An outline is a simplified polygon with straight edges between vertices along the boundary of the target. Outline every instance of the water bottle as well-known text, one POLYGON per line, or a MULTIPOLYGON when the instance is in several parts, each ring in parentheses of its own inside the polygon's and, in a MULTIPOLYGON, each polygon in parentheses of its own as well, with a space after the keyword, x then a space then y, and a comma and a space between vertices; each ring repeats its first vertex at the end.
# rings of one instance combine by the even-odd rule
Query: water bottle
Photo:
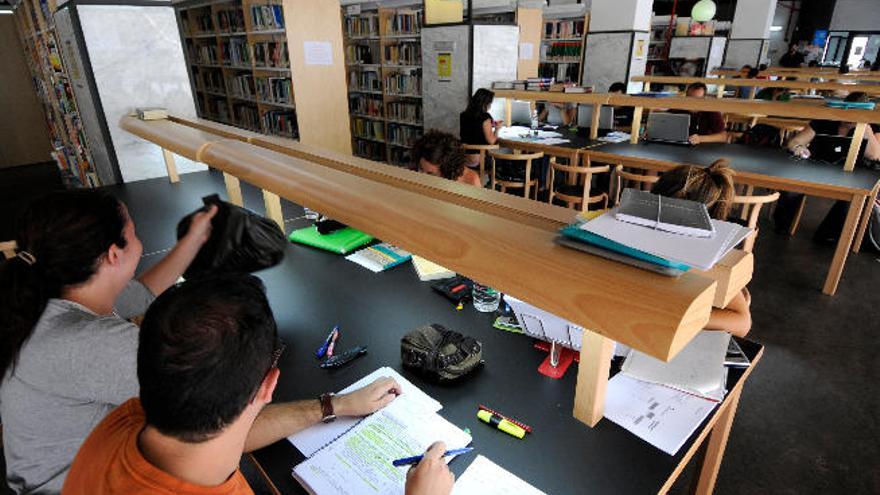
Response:
POLYGON ((532 109, 531 112, 530 122, 530 126, 532 131, 532 134, 537 135, 538 133, 538 114, 536 109, 532 109))

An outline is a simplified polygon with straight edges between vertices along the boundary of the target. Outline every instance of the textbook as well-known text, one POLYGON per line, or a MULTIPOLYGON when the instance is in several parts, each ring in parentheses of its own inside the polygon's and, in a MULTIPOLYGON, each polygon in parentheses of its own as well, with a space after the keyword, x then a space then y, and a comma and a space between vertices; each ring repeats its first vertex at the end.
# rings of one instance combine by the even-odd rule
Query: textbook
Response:
POLYGON ((325 235, 319 233, 316 226, 315 225, 293 231, 288 237, 290 241, 311 246, 340 254, 348 254, 353 250, 358 248, 373 241, 373 237, 350 227, 347 227, 325 235))
POLYGON ((418 276, 421 281, 430 281, 454 277, 456 273, 448 269, 419 256, 413 255, 412 258, 412 263, 418 276))
POLYGON ((392 369, 386 367, 378 370, 340 392, 345 393, 367 385, 379 377, 392 376, 401 386, 404 392, 384 409, 364 418, 340 418, 333 423, 317 425, 290 437, 290 441, 308 458, 293 468, 292 475, 311 493, 318 495, 370 494, 385 495, 403 495, 408 467, 393 467, 392 460, 422 454, 434 441, 443 441, 451 448, 461 448, 471 443, 472 437, 436 413, 442 406, 392 369), (303 432, 312 437, 305 448, 301 447, 303 432))
POLYGON ((562 238, 558 243, 565 246, 649 270, 671 276, 677 276, 691 269, 688 265, 672 261, 631 247, 584 230, 576 224, 562 228, 560 232, 562 238), (588 249, 591 245, 595 249, 588 249), (562 242, 566 239, 571 242, 562 242))
POLYGON ((360 250, 347 256, 346 259, 364 267, 376 273, 386 270, 410 260, 412 256, 410 253, 401 249, 386 243, 381 243, 360 250))
POLYGON ((684 199, 664 197, 647 191, 642 191, 630 188, 625 188, 622 194, 620 204, 614 217, 621 221, 674 233, 699 237, 713 237, 715 231, 705 204, 699 202, 684 199))

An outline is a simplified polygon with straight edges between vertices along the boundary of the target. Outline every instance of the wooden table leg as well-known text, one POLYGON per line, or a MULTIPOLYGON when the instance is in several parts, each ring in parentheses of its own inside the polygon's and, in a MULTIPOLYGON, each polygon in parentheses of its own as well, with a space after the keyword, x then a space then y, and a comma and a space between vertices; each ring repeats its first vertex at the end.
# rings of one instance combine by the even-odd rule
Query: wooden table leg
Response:
POLYGON ((707 441, 703 457, 697 461, 697 469, 699 473, 692 486, 692 493, 703 495, 711 494, 714 488, 737 408, 742 388, 740 387, 734 390, 728 399, 729 403, 726 410, 720 414, 707 441))
POLYGON ((280 197, 273 193, 263 190, 263 194, 266 212, 266 216, 276 222, 280 227, 282 232, 285 232, 284 223, 281 206, 280 197))
POLYGON ((179 178, 174 157, 172 153, 169 150, 162 148, 163 158, 165 163, 168 176, 171 183, 175 183, 179 182, 179 178))
POLYGON ((876 199, 878 195, 878 189, 880 186, 878 184, 867 199, 865 204, 863 213, 861 217, 856 235, 852 248, 852 253, 858 253, 864 238, 871 216, 876 199))
POLYGON ((223 175, 228 198, 229 202, 242 208, 243 202, 239 179, 233 175, 223 172, 223 175))
POLYGON ((610 370, 610 365, 613 349, 613 343, 610 339, 586 329, 583 333, 574 404, 574 417, 592 428, 602 419, 604 413, 605 398, 610 370))
POLYGON ((798 208, 794 217, 789 227, 789 236, 794 236, 799 225, 805 206, 807 196, 803 195, 799 203, 798 208))
POLYGON ((840 235, 830 269, 827 275, 823 291, 827 295, 834 295, 836 291, 856 230, 856 224, 860 216, 866 197, 864 196, 855 196, 851 199, 844 225, 840 235))

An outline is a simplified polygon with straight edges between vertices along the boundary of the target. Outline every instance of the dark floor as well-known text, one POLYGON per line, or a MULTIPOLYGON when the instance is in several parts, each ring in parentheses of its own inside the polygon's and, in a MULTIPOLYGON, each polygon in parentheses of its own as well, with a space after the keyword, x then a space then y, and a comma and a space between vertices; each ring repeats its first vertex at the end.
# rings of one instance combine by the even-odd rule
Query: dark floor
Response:
MULTIPOLYGON (((793 239, 776 233, 765 219, 756 247, 756 267, 751 285, 754 326, 750 338, 767 346, 765 354, 744 390, 716 488, 718 494, 765 493, 880 493, 880 427, 877 414, 880 408, 876 385, 880 379, 878 335, 880 328, 880 255, 868 251, 850 256, 836 297, 823 296, 821 290, 834 247, 815 245, 809 238, 831 203, 810 198, 800 231, 793 239)), ((151 264, 173 245, 175 219, 169 219, 167 225, 147 225, 138 222, 139 213, 154 200, 174 202, 181 215, 198 207, 201 196, 214 192, 225 194, 221 175, 213 171, 183 175, 181 184, 167 184, 168 194, 164 198, 145 197, 136 183, 114 188, 127 202, 145 247, 143 265, 151 264)), ((245 187, 245 204, 257 211, 263 211, 258 191, 245 187)), ((292 220, 301 215, 301 208, 285 203, 285 219, 292 220)), ((15 190, 15 177, 0 174, 0 188, 15 190)), ((250 465, 242 464, 249 479, 257 479, 250 465)), ((0 232, 7 232, 9 216, 4 215, 0 232)), ((266 487, 255 486, 258 495, 266 487)), ((0 201, 7 202, 3 192, 0 201)))

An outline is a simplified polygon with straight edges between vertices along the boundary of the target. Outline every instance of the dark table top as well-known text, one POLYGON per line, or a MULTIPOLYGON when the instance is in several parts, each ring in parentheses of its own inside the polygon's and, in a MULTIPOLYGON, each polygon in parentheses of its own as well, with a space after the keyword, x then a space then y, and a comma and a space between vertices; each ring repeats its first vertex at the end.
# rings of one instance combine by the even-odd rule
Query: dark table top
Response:
MULTIPOLYGON (((543 143, 539 140, 526 140, 507 138, 501 138, 502 140, 515 141, 519 143, 549 147, 553 147, 574 150, 593 147, 603 143, 602 141, 589 139, 589 129, 585 136, 579 136, 577 132, 568 127, 560 126, 553 128, 543 126, 539 129, 546 131, 561 133, 561 138, 569 140, 569 142, 549 145, 543 143)), ((523 125, 528 128, 529 124, 513 124, 516 125, 523 125)))
MULTIPOLYGON (((570 493, 575 485, 591 493, 640 494, 657 492, 677 466, 697 436, 696 432, 675 457, 665 454, 605 418, 592 429, 574 419, 572 413, 577 368, 573 366, 562 380, 553 380, 536 372, 546 354, 533 348, 533 339, 491 328, 493 316, 476 312, 470 304, 458 312, 450 302, 430 289, 430 283, 419 281, 410 263, 377 275, 339 256, 294 244, 281 265, 258 274, 265 280, 281 334, 288 347, 280 362, 281 376, 275 395, 275 402, 315 397, 327 391, 338 391, 383 365, 391 366, 444 405, 440 414, 461 428, 471 428, 476 451, 456 459, 449 466, 458 477, 479 453, 547 493, 570 493), (473 336, 483 343, 485 366, 460 384, 442 386, 428 383, 400 367, 400 336, 421 325, 434 322, 473 336), (336 348, 342 351, 357 345, 368 345, 369 354, 336 371, 321 370, 312 354, 335 323, 341 326, 341 337, 336 348), (521 441, 488 426, 475 418, 479 402, 533 426, 534 432, 521 441)), ((286 439, 253 453, 257 461, 282 493, 306 493, 290 475, 293 466, 305 459, 286 439)), ((743 348, 752 357, 759 353, 760 345, 744 341, 743 348)), ((742 377, 743 371, 732 370, 729 376, 729 390, 742 377)))
POLYGON ((637 144, 623 143, 609 143, 593 148, 593 151, 611 153, 628 157, 682 164, 707 166, 719 158, 729 158, 732 167, 738 171, 803 182, 832 186, 861 191, 866 193, 872 189, 880 179, 880 171, 874 171, 858 168, 851 172, 842 171, 842 165, 834 165, 813 160, 794 159, 786 150, 771 148, 762 148, 739 144, 727 144, 713 143, 694 146, 642 142, 637 144))

